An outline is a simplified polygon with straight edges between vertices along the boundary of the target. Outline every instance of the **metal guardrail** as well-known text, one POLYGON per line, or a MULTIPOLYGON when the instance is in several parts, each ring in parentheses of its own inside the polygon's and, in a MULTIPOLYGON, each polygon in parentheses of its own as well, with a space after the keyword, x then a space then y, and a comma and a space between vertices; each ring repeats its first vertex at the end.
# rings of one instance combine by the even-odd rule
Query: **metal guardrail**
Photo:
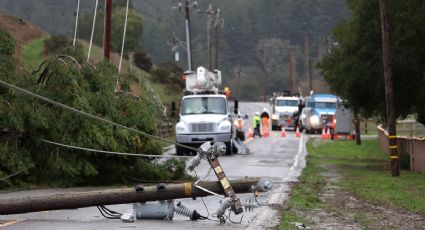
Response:
MULTIPOLYGON (((399 156, 408 155, 410 156, 410 170, 425 173, 425 138, 411 137, 397 136, 397 143, 399 156)), ((388 155, 390 154, 389 147, 388 132, 381 126, 377 126, 378 130, 379 142, 381 147, 388 155)))

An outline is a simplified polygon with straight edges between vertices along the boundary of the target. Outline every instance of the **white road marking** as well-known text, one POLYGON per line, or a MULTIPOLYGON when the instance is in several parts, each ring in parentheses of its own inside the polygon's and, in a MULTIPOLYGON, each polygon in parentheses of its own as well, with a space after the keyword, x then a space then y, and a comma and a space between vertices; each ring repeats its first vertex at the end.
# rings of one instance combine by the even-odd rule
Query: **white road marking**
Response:
POLYGON ((301 135, 298 147, 298 151, 295 157, 294 158, 294 162, 290 169, 291 171, 296 167, 298 166, 298 162, 300 154, 302 153, 303 147, 303 139, 304 135, 301 135))
POLYGON ((0 228, 1 228, 15 224, 19 223, 20 222, 25 221, 25 219, 20 219, 22 220, 18 220, 6 222, 1 224, 0 222, 0 228))

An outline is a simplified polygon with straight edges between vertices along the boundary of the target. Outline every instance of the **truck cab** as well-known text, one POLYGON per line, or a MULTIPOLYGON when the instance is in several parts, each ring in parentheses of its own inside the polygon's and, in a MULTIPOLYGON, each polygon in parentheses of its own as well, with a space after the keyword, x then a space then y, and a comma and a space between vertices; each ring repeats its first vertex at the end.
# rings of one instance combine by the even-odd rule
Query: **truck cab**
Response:
MULTIPOLYGON (((226 145, 226 154, 232 154, 233 150, 233 139, 234 134, 232 118, 226 95, 220 92, 217 87, 221 82, 221 73, 217 70, 212 73, 200 66, 195 73, 186 73, 186 89, 187 95, 182 98, 179 116, 179 120, 176 126, 176 142, 182 144, 194 147, 198 147, 205 142, 224 142, 226 145)), ((176 155, 183 155, 190 151, 180 146, 176 146, 176 155)))
POLYGON ((298 112, 299 108, 299 98, 295 96, 281 96, 275 98, 273 106, 272 125, 272 130, 280 129, 280 128, 284 127, 286 128, 291 127, 296 128, 296 116, 298 112))
POLYGON ((338 98, 336 95, 330 94, 312 94, 309 100, 306 104, 305 113, 306 114, 305 121, 305 128, 307 133, 312 133, 316 131, 319 131, 323 129, 329 129, 332 135, 334 133, 335 125, 336 121, 335 114, 337 106, 338 98))

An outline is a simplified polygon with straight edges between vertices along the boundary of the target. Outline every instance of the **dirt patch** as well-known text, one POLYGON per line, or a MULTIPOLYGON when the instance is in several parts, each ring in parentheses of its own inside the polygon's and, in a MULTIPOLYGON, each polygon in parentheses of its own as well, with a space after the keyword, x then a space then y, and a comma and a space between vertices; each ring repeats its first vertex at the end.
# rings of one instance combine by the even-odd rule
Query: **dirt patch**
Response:
POLYGON ((22 53, 22 49, 24 45, 32 40, 41 38, 45 37, 49 34, 39 27, 31 24, 24 21, 20 18, 13 16, 2 14, 0 12, 0 23, 11 35, 16 41, 16 49, 15 56, 18 66, 21 62, 22 53))
POLYGON ((404 211, 396 210, 386 207, 365 202, 346 191, 337 185, 342 177, 334 166, 326 165, 322 166, 328 170, 323 175, 326 181, 326 185, 323 191, 320 195, 320 200, 324 203, 323 207, 307 211, 296 210, 296 214, 311 222, 309 226, 313 229, 401 229, 425 229, 425 216, 404 211))

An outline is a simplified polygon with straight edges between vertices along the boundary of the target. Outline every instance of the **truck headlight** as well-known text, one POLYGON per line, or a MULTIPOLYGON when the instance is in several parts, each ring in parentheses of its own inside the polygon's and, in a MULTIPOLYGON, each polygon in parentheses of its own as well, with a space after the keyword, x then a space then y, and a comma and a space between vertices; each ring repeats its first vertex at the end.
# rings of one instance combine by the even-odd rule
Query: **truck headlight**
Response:
POLYGON ((231 124, 230 122, 226 120, 226 121, 221 122, 218 127, 218 131, 225 132, 230 132, 231 130, 231 124))
POLYGON ((176 133, 180 133, 187 132, 188 130, 187 125, 185 124, 186 123, 180 122, 176 124, 176 133))
POLYGON ((320 125, 320 120, 318 115, 312 115, 310 118, 310 123, 312 127, 319 127, 320 125))
POLYGON ((278 120, 279 116, 277 114, 273 114, 272 116, 272 120, 278 120))

